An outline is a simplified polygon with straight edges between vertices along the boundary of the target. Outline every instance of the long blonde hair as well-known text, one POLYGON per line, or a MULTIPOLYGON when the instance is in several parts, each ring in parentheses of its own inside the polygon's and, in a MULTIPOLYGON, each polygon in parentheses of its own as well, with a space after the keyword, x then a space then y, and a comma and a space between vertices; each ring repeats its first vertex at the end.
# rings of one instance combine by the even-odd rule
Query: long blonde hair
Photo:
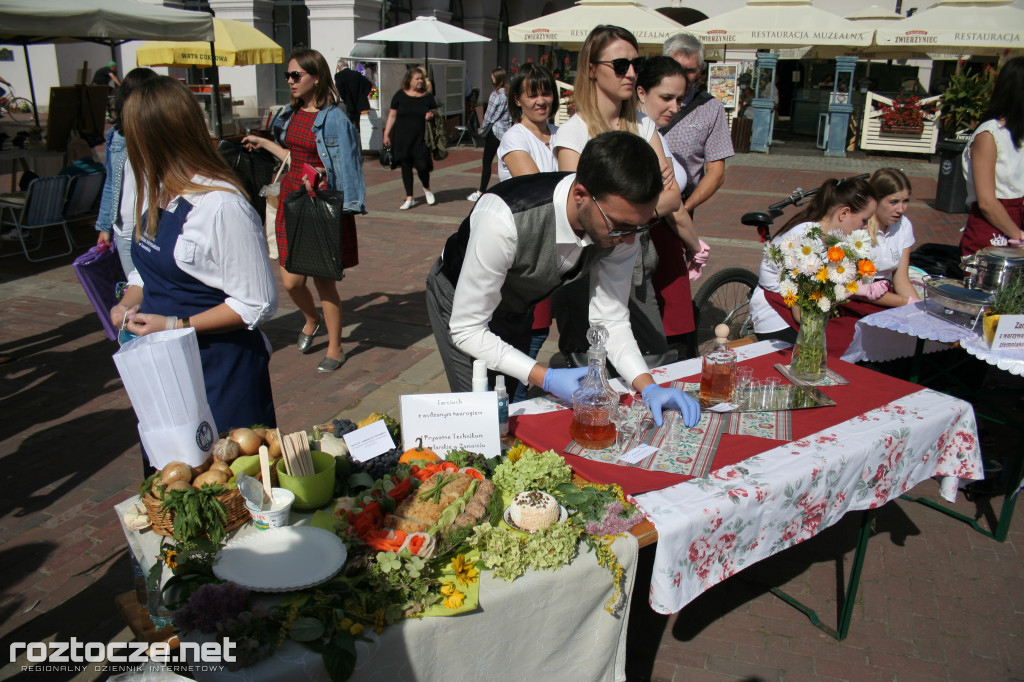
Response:
MULTIPOLYGON (((590 69, 600 57, 602 52, 608 45, 617 40, 625 40, 639 52, 637 40, 631 32, 621 27, 608 25, 599 25, 593 29, 587 37, 580 53, 574 85, 576 103, 578 112, 586 124, 589 136, 593 138, 602 133, 610 131, 600 113, 597 102, 598 93, 595 79, 590 78, 590 69)), ((619 118, 619 129, 637 134, 639 130, 637 123, 638 113, 638 98, 634 89, 632 97, 622 102, 619 118)))
POLYGON ((192 177, 199 176, 229 184, 246 197, 245 190, 222 156, 217 152, 196 98, 184 84, 168 76, 160 76, 141 83, 126 102, 122 114, 126 147, 138 189, 136 199, 136 241, 142 237, 142 213, 148 210, 145 232, 151 238, 157 235, 160 205, 175 196, 223 189, 195 182, 192 177))
MULTIPOLYGON (((907 177, 901 170, 893 168, 880 168, 872 175, 869 181, 876 194, 880 206, 884 197, 903 191, 912 192, 911 183, 907 177)), ((866 227, 873 245, 877 245, 879 232, 884 229, 877 217, 877 213, 871 216, 866 227)))

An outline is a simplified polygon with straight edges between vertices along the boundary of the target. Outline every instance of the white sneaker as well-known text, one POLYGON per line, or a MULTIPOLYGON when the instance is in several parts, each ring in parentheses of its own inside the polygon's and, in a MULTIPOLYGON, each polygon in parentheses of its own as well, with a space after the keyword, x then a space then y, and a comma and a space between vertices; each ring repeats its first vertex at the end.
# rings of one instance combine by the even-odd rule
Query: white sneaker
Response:
POLYGON ((424 190, 425 197, 427 205, 434 205, 437 203, 434 194, 428 190, 424 190))
POLYGON ((471 195, 467 196, 467 200, 472 202, 476 202, 482 195, 483 194, 479 191, 474 191, 471 195))
POLYGON ((17 228, 12 228, 0 236, 0 240, 8 242, 14 242, 19 240, 18 232, 17 228))
POLYGON ((399 208, 399 210, 407 210, 413 207, 416 203, 414 199, 407 199, 399 208))

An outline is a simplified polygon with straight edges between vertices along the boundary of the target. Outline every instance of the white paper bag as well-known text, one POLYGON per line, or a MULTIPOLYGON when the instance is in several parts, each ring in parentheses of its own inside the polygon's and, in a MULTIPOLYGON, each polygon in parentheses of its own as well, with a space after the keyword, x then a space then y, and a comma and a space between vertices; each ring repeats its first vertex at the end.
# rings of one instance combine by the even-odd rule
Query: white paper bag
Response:
POLYGON ((218 432, 207 399, 196 333, 192 327, 178 330, 159 332, 134 339, 122 346, 113 357, 139 421, 140 438, 152 465, 159 469, 171 461, 182 461, 193 466, 201 465, 208 457, 218 432))

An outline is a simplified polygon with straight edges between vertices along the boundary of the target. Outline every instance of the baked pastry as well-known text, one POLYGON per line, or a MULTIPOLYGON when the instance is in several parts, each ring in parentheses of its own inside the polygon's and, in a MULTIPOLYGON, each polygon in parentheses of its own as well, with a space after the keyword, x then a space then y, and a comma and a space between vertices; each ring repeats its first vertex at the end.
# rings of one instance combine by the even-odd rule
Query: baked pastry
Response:
POLYGON ((518 528, 532 533, 556 522, 560 515, 560 509, 556 500, 549 494, 542 491, 533 490, 522 492, 515 496, 510 506, 509 516, 511 520, 518 528))

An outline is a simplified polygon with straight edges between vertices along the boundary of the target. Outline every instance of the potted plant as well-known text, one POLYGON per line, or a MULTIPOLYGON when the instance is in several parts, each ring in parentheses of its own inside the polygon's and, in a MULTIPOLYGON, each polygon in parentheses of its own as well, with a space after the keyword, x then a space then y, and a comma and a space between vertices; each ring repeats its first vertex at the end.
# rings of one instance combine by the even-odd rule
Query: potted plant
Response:
POLYGON ((936 194, 936 208, 947 213, 966 213, 967 188, 962 166, 962 153, 975 127, 980 123, 989 102, 996 74, 989 66, 982 72, 969 73, 961 71, 951 77, 942 98, 941 128, 945 138, 939 142, 937 148, 940 155, 940 169, 936 194))
POLYGON ((925 125, 925 116, 934 114, 936 110, 935 102, 922 103, 919 97, 915 96, 908 97, 901 95, 891 105, 876 101, 876 105, 882 112, 880 119, 882 133, 919 135, 923 133, 925 125))

